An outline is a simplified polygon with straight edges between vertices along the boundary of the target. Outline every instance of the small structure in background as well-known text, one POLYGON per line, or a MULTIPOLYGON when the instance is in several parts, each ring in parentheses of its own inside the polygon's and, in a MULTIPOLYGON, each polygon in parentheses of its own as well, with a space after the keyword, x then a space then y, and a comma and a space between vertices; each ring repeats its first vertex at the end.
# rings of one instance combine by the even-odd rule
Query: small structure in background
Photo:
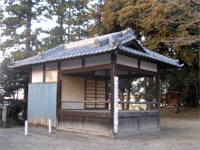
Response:
POLYGON ((178 107, 178 98, 179 92, 171 91, 168 92, 164 94, 168 95, 167 96, 167 102, 169 106, 174 106, 178 107))
POLYGON ((166 95, 165 102, 167 101, 167 105, 169 106, 173 106, 174 107, 174 111, 175 113, 179 113, 179 104, 178 100, 179 96, 179 92, 171 91, 168 92, 164 94, 166 95))

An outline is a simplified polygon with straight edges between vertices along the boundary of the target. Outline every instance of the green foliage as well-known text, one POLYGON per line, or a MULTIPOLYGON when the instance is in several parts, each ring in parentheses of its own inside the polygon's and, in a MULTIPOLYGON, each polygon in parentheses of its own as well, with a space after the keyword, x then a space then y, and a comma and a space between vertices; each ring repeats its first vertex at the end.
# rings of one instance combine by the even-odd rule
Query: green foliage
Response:
POLYGON ((42 49, 44 50, 52 48, 61 44, 68 43, 74 41, 80 40, 86 37, 87 33, 85 29, 84 29, 88 20, 87 17, 87 11, 86 13, 88 1, 86 0, 79 1, 71 0, 68 1, 64 0, 58 0, 54 1, 50 0, 46 0, 47 4, 44 9, 45 15, 44 13, 45 17, 51 19, 56 18, 56 21, 57 25, 51 29, 50 30, 46 30, 40 29, 40 31, 46 33, 48 36, 42 39, 42 42, 40 42, 41 48, 42 49))
POLYGON ((5 51, 14 47, 16 50, 16 48, 22 50, 31 51, 34 46, 34 44, 37 35, 31 30, 32 24, 32 20, 36 18, 37 13, 35 5, 36 6, 37 5, 39 1, 25 0, 14 0, 16 1, 10 0, 6 0, 4 1, 5 5, 4 4, 5 8, 4 10, 8 15, 3 16, 1 22, 1 28, 3 32, 2 31, 3 38, 4 36, 6 40, 2 41, 0 47, 1 45, 1 50, 5 51))
POLYGON ((4 90, 1 93, 2 96, 5 97, 13 97, 15 99, 19 98, 16 96, 18 93, 19 89, 24 88, 22 89, 27 89, 28 77, 28 73, 26 71, 16 70, 11 69, 7 66, 10 66, 12 63, 10 58, 5 58, 1 64, 0 65, 0 87, 4 90))
POLYGON ((134 79, 120 79, 119 82, 119 88, 120 92, 125 92, 125 90, 130 90, 132 86, 132 83, 134 79))
POLYGON ((161 72, 161 78, 164 80, 161 82, 165 82, 169 84, 169 85, 167 88, 169 92, 171 90, 180 92, 180 98, 182 103, 186 105, 194 107, 198 106, 198 91, 199 87, 198 82, 198 70, 197 66, 195 71, 195 67, 188 67, 186 66, 181 69, 175 69, 166 71, 166 70, 161 72))
POLYGON ((197 104, 200 98, 198 79, 199 65, 199 55, 200 55, 198 42, 200 42, 199 36, 200 30, 199 22, 200 10, 199 4, 193 1, 187 0, 172 0, 170 1, 160 0, 107 0, 105 2, 103 20, 103 24, 106 28, 107 32, 119 31, 122 29, 130 27, 134 30, 137 37, 139 40, 143 35, 144 39, 141 41, 145 47, 172 58, 179 59, 180 63, 184 63, 184 67, 180 69, 174 70, 166 70, 161 72, 162 85, 168 84, 167 90, 173 89, 173 90, 181 92, 181 99, 189 105, 197 104), (194 94, 192 97, 190 93, 194 94))
POLYGON ((25 110, 27 106, 27 103, 24 101, 17 101, 12 104, 8 105, 7 111, 7 115, 8 121, 12 121, 12 119, 15 123, 15 124, 19 125, 23 125, 23 121, 26 120, 26 115, 24 113, 22 114, 22 118, 23 120, 20 119, 19 113, 23 112, 25 110))
POLYGON ((89 35, 89 37, 93 37, 97 35, 103 35, 105 32, 105 28, 102 23, 103 10, 104 6, 103 4, 103 0, 98 0, 98 1, 90 5, 92 6, 87 10, 89 11, 88 16, 88 18, 89 22, 93 22, 88 24, 90 25, 87 26, 87 31, 89 35))
POLYGON ((143 100, 144 98, 147 102, 151 102, 155 100, 156 98, 156 90, 155 79, 153 78, 141 78, 137 80, 136 79, 137 83, 134 84, 132 88, 132 92, 134 96, 135 95, 136 96, 136 100, 138 100, 142 98, 143 96, 143 100))
POLYGON ((138 9, 136 9, 136 1, 134 0, 105 0, 103 15, 102 22, 106 29, 106 32, 110 33, 111 32, 121 31, 123 29, 130 27, 134 30, 135 34, 139 40, 141 37, 140 25, 139 27, 136 23, 139 15, 138 9))

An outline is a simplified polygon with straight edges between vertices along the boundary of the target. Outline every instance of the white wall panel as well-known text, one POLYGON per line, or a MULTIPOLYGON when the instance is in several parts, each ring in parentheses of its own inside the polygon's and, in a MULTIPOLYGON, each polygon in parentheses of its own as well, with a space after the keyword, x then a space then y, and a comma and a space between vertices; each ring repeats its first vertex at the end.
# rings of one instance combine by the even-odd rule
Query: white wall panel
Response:
POLYGON ((86 58, 85 61, 85 66, 87 67, 88 66, 92 66, 106 64, 111 63, 111 55, 109 54, 104 54, 106 55, 95 56, 86 58))
POLYGON ((146 70, 157 72, 157 64, 145 61, 140 60, 142 61, 140 63, 140 68, 146 70))
POLYGON ((36 65, 38 66, 33 66, 32 69, 32 83, 44 82, 43 81, 43 65, 36 65))
POLYGON ((82 67, 82 59, 74 59, 76 60, 71 60, 61 61, 61 70, 68 69, 78 68, 82 67))
POLYGON ((119 64, 131 67, 138 68, 138 60, 134 58, 129 57, 122 55, 117 55, 117 64, 119 64))

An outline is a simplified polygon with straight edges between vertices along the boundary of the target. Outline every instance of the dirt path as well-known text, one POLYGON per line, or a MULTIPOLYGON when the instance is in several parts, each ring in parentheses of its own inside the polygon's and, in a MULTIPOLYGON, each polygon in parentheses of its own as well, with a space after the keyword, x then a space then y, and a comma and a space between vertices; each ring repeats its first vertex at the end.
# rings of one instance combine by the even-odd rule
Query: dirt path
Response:
POLYGON ((91 135, 85 135, 58 131, 48 135, 47 129, 41 128, 29 128, 29 135, 24 137, 24 128, 21 127, 9 128, 6 129, 0 128, 0 149, 3 150, 37 150, 42 150, 46 149, 51 150, 55 149, 71 150, 116 150, 153 150, 200 150, 200 119, 181 119, 161 118, 161 132, 145 134, 138 135, 127 138, 121 139, 115 139, 115 140, 107 138, 93 136, 91 135))

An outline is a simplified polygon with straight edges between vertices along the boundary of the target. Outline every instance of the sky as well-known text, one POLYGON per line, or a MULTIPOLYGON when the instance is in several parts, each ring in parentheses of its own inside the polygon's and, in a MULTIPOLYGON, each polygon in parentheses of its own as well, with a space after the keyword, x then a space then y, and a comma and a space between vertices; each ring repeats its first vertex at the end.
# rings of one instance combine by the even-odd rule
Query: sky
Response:
MULTIPOLYGON (((56 19, 54 16, 52 20, 46 20, 46 18, 41 18, 40 22, 32 21, 32 30, 35 30, 37 28, 41 28, 45 30, 50 29, 53 27, 57 26, 56 25, 55 21, 56 19)), ((5 39, 6 38, 1 36, 1 32, 2 32, 0 28, 0 39, 1 37, 0 42, 7 40, 5 39)), ((0 49, 0 63, 2 62, 3 58, 3 53, 0 49)), ((5 54, 5 55, 9 55, 10 53, 11 52, 15 50, 13 49, 14 50, 10 49, 6 51, 5 54)), ((0 5, 1 7, 4 6, 4 2, 1 0, 0 1, 0 5)), ((40 37, 41 38, 46 36, 46 34, 41 34, 40 37)), ((23 27, 22 29, 18 29, 17 32, 19 32, 23 31, 23 27)), ((7 15, 6 13, 5 15, 7 15)))

